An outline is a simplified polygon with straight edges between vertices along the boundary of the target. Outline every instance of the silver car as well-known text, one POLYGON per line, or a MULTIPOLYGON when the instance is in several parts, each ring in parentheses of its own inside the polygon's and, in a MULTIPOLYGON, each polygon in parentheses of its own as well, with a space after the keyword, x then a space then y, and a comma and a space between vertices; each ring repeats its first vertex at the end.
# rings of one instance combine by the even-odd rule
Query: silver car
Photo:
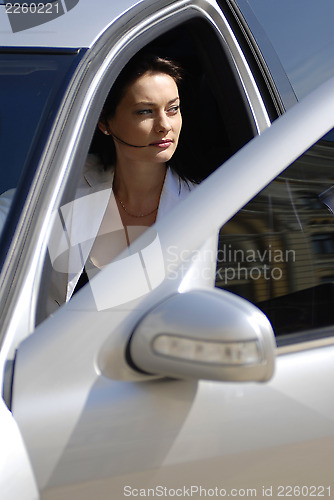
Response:
POLYGON ((0 2, 1 146, 0 197, 0 371, 2 395, 0 410, 0 500, 91 500, 122 499, 126 497, 262 497, 331 497, 334 492, 334 403, 332 382, 334 375, 334 216, 334 66, 333 1, 279 0, 122 0, 60 0, 53 2, 0 2), (187 74, 182 98, 184 142, 202 181, 187 198, 134 242, 131 255, 125 253, 101 271, 69 301, 49 315, 47 301, 53 271, 62 273, 62 257, 74 247, 82 250, 84 241, 67 241, 64 223, 76 189, 106 96, 123 66, 144 46, 181 60, 187 74))

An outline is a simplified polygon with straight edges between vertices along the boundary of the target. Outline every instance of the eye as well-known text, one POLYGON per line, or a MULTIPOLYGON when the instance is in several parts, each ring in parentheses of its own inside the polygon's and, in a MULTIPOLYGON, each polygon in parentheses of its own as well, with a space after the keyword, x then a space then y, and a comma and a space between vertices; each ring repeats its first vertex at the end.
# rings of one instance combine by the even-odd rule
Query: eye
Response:
POLYGON ((136 111, 136 114, 140 116, 147 115, 151 114, 152 112, 152 110, 150 109, 141 109, 136 111))
POLYGON ((174 115, 172 114, 177 114, 180 108, 180 106, 179 105, 175 105, 171 107, 167 110, 168 113, 174 115))

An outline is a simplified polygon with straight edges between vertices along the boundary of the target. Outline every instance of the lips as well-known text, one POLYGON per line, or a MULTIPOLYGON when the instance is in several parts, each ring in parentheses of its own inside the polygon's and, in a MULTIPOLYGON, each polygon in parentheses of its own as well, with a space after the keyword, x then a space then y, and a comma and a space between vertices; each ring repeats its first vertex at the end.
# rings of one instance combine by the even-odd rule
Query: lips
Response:
POLYGON ((167 140, 162 140, 151 143, 150 146, 153 146, 161 148, 166 148, 170 146, 173 142, 171 139, 165 139, 167 140))

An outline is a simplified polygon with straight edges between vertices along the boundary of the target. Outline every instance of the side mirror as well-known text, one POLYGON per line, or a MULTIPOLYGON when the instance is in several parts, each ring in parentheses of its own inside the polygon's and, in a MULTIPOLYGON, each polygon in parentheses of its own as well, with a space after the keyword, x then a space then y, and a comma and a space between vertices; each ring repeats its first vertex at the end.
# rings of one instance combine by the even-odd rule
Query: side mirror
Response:
POLYGON ((230 292, 214 289, 191 291, 173 295, 150 311, 140 322, 135 329, 129 343, 128 352, 131 362, 136 368, 147 373, 178 378, 203 379, 225 381, 266 381, 270 379, 274 371, 276 343, 271 325, 266 316, 254 305, 230 292))

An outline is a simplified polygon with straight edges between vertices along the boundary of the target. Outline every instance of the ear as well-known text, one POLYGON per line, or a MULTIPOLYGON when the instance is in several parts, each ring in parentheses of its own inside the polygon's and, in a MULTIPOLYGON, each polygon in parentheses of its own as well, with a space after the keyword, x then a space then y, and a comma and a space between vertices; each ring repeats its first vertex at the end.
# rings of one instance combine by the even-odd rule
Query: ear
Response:
POLYGON ((98 127, 102 133, 107 134, 105 135, 109 135, 109 131, 107 125, 104 120, 100 120, 98 123, 98 127))

